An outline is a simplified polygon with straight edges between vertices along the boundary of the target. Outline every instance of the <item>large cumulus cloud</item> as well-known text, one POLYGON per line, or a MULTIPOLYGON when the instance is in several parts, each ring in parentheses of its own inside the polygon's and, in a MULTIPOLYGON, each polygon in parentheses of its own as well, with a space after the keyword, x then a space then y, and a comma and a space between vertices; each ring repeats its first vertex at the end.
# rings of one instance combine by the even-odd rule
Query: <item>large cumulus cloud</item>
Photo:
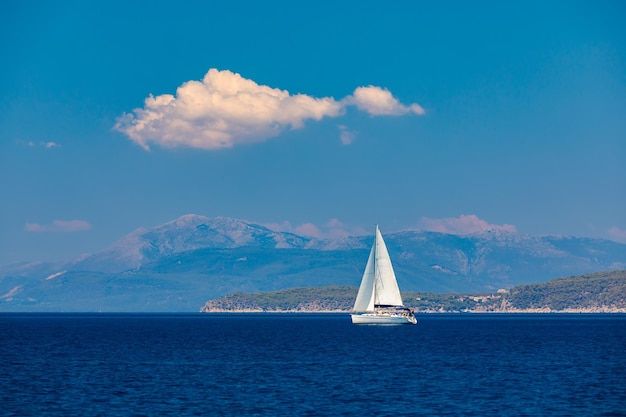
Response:
POLYGON ((351 105, 374 116, 384 115, 395 116, 411 113, 424 114, 423 109, 418 104, 403 105, 387 90, 376 86, 358 87, 353 94, 340 100, 329 97, 316 98, 303 94, 291 94, 287 91, 259 84, 227 70, 210 69, 202 81, 187 81, 178 88, 175 95, 165 94, 146 97, 143 108, 138 108, 118 118, 115 128, 146 149, 152 144, 168 147, 185 146, 204 149, 217 149, 231 147, 241 143, 262 141, 276 136, 284 130, 301 128, 308 119, 318 121, 325 117, 337 117, 345 113, 346 107, 351 105))

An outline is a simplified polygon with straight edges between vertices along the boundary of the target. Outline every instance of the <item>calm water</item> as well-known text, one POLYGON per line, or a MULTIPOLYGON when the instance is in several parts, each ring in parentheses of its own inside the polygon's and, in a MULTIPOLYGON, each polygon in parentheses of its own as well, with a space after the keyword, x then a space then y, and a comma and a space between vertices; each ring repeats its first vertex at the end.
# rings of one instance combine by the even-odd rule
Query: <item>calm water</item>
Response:
POLYGON ((572 416, 626 416, 626 316, 622 315, 492 315, 422 315, 418 326, 353 326, 347 315, 40 315, 1 314, 0 319, 0 416, 162 416, 212 415, 315 416, 572 416))

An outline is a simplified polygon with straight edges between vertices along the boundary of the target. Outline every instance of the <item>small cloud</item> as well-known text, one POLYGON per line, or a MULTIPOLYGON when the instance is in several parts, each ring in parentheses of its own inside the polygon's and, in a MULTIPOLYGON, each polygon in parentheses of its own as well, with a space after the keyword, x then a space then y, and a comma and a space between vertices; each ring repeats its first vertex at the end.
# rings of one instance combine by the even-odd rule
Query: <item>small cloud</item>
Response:
POLYGON ((286 232, 295 233, 294 229, 290 222, 286 221, 282 222, 284 223, 257 223, 273 231, 278 232, 286 232))
POLYGON ((61 145, 55 142, 50 141, 46 142, 40 142, 28 141, 18 140, 17 143, 23 146, 29 147, 32 148, 42 148, 49 149, 61 147, 61 145))
POLYGON ((68 221, 64 220, 55 220, 50 224, 26 223, 25 230, 29 232, 78 232, 90 230, 92 228, 91 224, 85 221, 81 220, 72 220, 68 221))
POLYGON ((339 219, 333 218, 324 224, 325 233, 326 237, 331 238, 338 238, 350 236, 352 234, 354 234, 354 230, 349 230, 350 228, 346 225, 342 223, 339 219))
POLYGON ((613 227, 608 230, 608 235, 611 240, 621 243, 626 243, 626 231, 625 229, 621 229, 617 227, 613 227))
POLYGON ((406 106, 402 104, 395 98, 394 98, 389 90, 370 85, 366 87, 358 87, 354 92, 352 96, 346 99, 352 104, 355 104, 359 110, 365 111, 372 115, 379 116, 377 115, 397 116, 409 113, 414 113, 422 116, 425 112, 424 109, 416 103, 406 106))
POLYGON ((338 127, 340 131, 340 139, 343 145, 350 145, 356 138, 356 136, 355 132, 349 131, 346 125, 338 125, 338 127))
POLYGON ((433 219, 425 217, 422 217, 419 222, 419 227, 425 230, 436 232, 460 235, 464 235, 487 230, 502 230, 512 232, 518 232, 515 226, 507 224, 499 225, 491 224, 484 220, 483 220, 472 214, 473 215, 462 215, 457 218, 449 218, 433 219))
POLYGON ((289 221, 285 221, 282 223, 265 223, 262 225, 272 230, 278 232, 287 232, 292 233, 303 236, 309 237, 320 238, 322 237, 322 233, 318 227, 311 223, 305 223, 298 226, 293 226, 289 221))
POLYGON ((306 223, 293 228, 293 232, 300 235, 309 237, 322 238, 322 232, 318 227, 311 223, 306 223))
MULTIPOLYGON (((418 104, 402 105, 388 90, 373 86, 357 88, 352 95, 340 100, 329 97, 318 98, 302 94, 292 94, 287 91, 259 84, 236 73, 226 70, 221 71, 213 68, 208 71, 202 81, 191 80, 184 83, 177 89, 176 95, 166 94, 146 97, 143 108, 138 108, 118 118, 114 128, 148 151, 151 143, 164 147, 184 146, 209 150, 229 148, 239 144, 264 141, 278 135, 286 129, 300 129, 308 119, 318 121, 325 117, 337 117, 343 115, 347 106, 355 105, 358 109, 374 115, 400 115, 409 113, 424 114, 423 110, 418 104)), ((347 133, 341 140, 354 140, 353 134, 347 133)))
POLYGON ((288 222, 268 224, 263 225, 275 231, 294 233, 303 236, 320 239, 329 238, 339 238, 354 235, 363 235, 367 233, 359 228, 352 228, 345 225, 337 219, 333 218, 320 226, 315 225, 312 223, 305 223, 297 226, 293 226, 288 222))

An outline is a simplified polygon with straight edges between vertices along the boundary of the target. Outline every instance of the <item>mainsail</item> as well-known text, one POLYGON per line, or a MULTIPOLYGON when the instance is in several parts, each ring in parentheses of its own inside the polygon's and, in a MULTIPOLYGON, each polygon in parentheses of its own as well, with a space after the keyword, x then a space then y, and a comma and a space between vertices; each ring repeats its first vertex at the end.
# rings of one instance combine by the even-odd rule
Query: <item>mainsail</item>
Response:
POLYGON ((383 238, 377 225, 376 230, 375 241, 372 247, 353 309, 355 311, 365 311, 369 312, 374 311, 376 306, 395 306, 402 307, 403 303, 389 255, 383 238))

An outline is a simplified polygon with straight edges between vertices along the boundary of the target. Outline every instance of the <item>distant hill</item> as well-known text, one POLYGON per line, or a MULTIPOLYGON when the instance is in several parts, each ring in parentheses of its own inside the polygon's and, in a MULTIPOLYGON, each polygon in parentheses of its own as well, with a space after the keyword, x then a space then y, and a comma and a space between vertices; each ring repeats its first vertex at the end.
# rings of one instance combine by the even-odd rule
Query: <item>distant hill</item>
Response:
POLYGON ((543 309, 558 311, 573 309, 585 311, 597 311, 619 309, 626 311, 626 270, 595 273, 557 279, 541 284, 522 285, 514 288, 506 295, 504 307, 522 310, 543 309))
MULTIPOLYGON (((138 229, 99 252, 62 263, 30 263, 0 267, 0 311, 196 311, 206 300, 237 292, 272 291, 297 287, 358 286, 374 236, 354 236, 337 239, 316 239, 272 230, 261 225, 224 217, 209 218, 190 214, 149 229, 138 229)), ((384 233, 400 287, 404 291, 436 293, 486 293, 530 283, 541 283, 557 276, 569 276, 605 270, 626 269, 626 245, 606 240, 564 236, 536 236, 493 230, 463 236, 408 230, 395 233, 384 233)))
MULTIPOLYGON (((626 270, 605 272, 555 279, 543 284, 521 285, 510 290, 493 293, 469 294, 435 294, 406 292, 402 293, 405 306, 412 308, 419 312, 626 312, 626 270)), ((200 311, 211 312, 289 311, 293 312, 350 311, 357 293, 357 287, 333 287, 298 288, 250 294, 236 293, 206 302, 200 311)))
POLYGON ((206 302, 200 311, 207 312, 231 312, 235 311, 246 312, 291 311, 347 311, 351 308, 357 293, 357 287, 343 286, 330 286, 326 287, 293 288, 269 292, 263 292, 250 294, 239 292, 206 302))

